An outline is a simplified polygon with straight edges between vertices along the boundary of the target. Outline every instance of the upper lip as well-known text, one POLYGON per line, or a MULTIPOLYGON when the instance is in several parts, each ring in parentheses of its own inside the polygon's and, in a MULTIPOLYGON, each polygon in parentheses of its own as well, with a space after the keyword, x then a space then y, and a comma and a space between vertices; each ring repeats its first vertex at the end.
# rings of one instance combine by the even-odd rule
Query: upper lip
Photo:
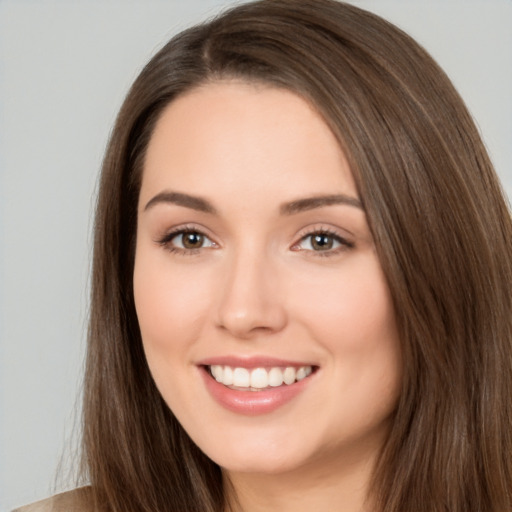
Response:
POLYGON ((271 367, 292 367, 315 366, 313 363, 305 361, 296 361, 288 360, 267 356, 249 356, 245 357, 228 355, 226 356, 217 356, 203 359, 198 362, 198 366, 211 366, 215 365, 228 366, 235 368, 238 367, 250 369, 254 368, 271 367))

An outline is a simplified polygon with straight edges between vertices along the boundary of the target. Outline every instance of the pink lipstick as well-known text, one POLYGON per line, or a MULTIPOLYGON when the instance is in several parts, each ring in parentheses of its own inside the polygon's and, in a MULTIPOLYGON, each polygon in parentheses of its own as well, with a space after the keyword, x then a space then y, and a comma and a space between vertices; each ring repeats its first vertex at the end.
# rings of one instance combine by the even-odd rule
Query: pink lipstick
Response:
POLYGON ((272 412, 290 401, 309 386, 312 374, 316 372, 319 367, 306 363, 300 363, 272 358, 262 357, 241 358, 237 357, 223 357, 204 360, 198 366, 202 375, 205 385, 212 396, 220 405, 233 412, 248 415, 258 415, 272 412))

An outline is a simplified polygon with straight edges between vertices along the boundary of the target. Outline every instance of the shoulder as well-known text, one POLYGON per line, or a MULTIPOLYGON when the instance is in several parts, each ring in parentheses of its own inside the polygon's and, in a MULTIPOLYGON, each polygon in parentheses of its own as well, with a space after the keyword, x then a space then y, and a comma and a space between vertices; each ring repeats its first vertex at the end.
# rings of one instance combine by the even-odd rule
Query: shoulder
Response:
POLYGON ((41 501, 15 509, 11 512, 92 512, 92 507, 89 495, 90 495, 89 488, 87 487, 83 487, 71 491, 62 493, 41 501))

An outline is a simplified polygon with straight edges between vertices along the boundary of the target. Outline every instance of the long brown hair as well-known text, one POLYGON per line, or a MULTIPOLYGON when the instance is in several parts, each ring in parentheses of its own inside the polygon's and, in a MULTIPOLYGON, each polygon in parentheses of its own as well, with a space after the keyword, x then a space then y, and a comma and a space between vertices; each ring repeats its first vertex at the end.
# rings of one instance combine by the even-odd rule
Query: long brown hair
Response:
POLYGON ((200 84, 226 78, 263 82, 296 92, 314 105, 334 132, 351 165, 394 302, 404 361, 402 390, 393 425, 374 472, 371 496, 380 511, 501 512, 512 509, 512 307, 511 219, 503 194, 474 123, 446 75, 417 43, 393 25, 359 8, 331 0, 265 0, 235 7, 210 22, 183 31, 158 52, 137 78, 121 108, 104 160, 96 214, 91 313, 84 399, 84 466, 97 508, 112 511, 222 511, 225 506, 220 468, 194 445, 159 395, 146 364, 133 301, 132 283, 137 202, 145 151, 155 123, 165 106, 180 94, 200 84))

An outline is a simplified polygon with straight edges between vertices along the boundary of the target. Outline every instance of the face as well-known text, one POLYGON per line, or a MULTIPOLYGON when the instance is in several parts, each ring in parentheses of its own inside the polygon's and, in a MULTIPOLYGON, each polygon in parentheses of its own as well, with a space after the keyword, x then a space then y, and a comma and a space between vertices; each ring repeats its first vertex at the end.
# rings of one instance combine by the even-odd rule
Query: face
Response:
POLYGON ((147 151, 140 194, 134 280, 135 303, 147 361, 157 386, 171 410, 196 444, 219 465, 231 472, 277 473, 345 461, 372 461, 387 432, 400 385, 400 355, 391 299, 349 166, 336 140, 319 114, 302 98, 285 90, 236 82, 220 82, 199 87, 170 103, 157 123, 147 151))

